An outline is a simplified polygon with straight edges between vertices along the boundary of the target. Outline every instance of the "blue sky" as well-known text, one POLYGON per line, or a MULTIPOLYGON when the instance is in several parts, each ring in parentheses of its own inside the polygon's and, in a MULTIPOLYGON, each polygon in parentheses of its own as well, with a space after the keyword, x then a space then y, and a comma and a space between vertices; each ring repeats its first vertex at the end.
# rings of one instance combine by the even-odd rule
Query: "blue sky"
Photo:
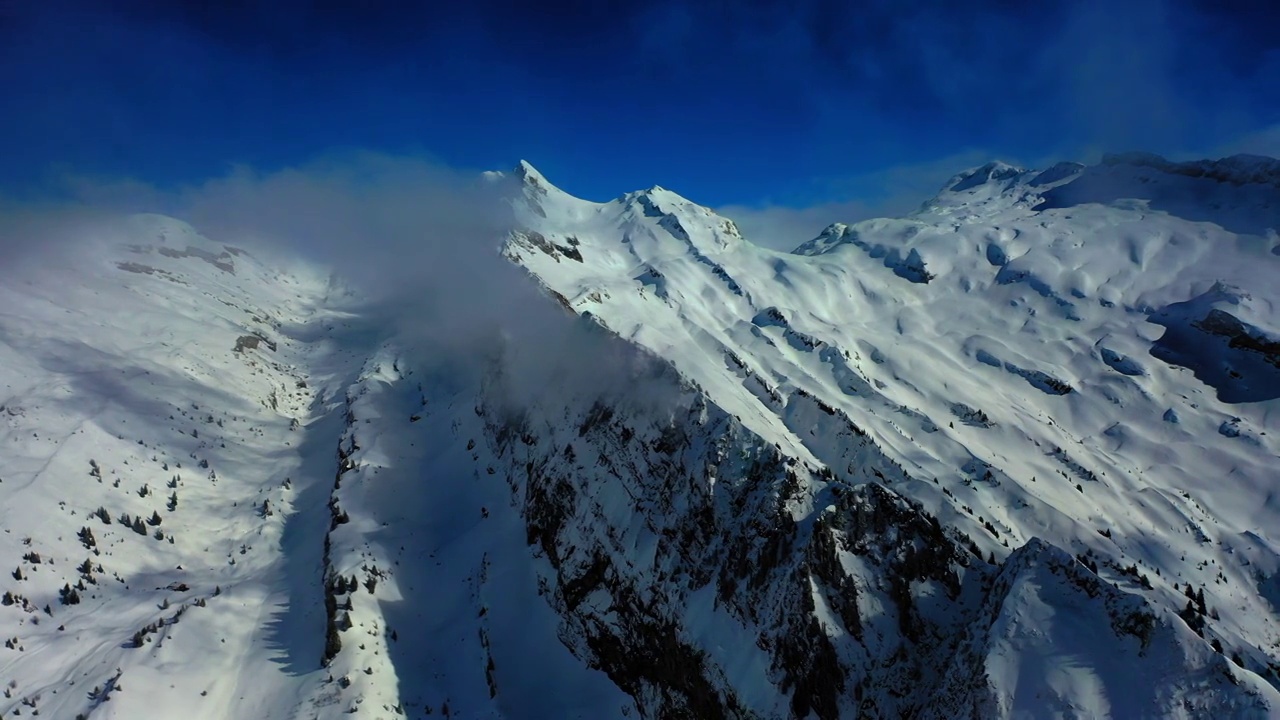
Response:
POLYGON ((69 174, 134 179, 162 187, 195 183, 242 163, 269 172, 345 148, 416 155, 460 170, 506 168, 525 157, 563 189, 596 200, 657 183, 710 206, 867 209, 919 202, 954 172, 994 157, 1033 165, 1059 159, 1088 159, 1108 150, 1143 149, 1176 156, 1245 151, 1280 155, 1280 14, 1266 3, 1147 0, 1054 3, 767 0, 760 2, 564 2, 547 5, 488 0, 466 3, 227 2, 0 0, 0 189, 14 195, 47 187, 69 174))

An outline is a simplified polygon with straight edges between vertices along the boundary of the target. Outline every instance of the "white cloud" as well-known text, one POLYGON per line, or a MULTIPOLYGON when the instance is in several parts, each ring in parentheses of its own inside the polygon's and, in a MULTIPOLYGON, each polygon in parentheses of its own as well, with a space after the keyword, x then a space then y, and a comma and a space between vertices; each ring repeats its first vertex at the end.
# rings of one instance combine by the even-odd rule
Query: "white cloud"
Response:
POLYGON ((99 180, 70 176, 63 179, 61 199, 19 203, 0 196, 0 272, 24 263, 53 264, 129 212, 159 212, 185 221, 211 240, 244 248, 256 256, 289 262, 306 261, 328 269, 360 291, 365 301, 349 309, 368 321, 370 332, 394 338, 442 376, 463 380, 487 369, 486 363, 501 356, 505 373, 535 378, 516 385, 535 388, 556 387, 550 377, 569 378, 584 393, 605 393, 635 386, 638 358, 593 363, 605 353, 629 352, 587 323, 570 317, 499 250, 513 219, 503 200, 511 186, 420 158, 402 158, 370 153, 347 153, 265 174, 243 167, 197 185, 166 191, 128 180, 99 180))
POLYGON ((925 162, 893 166, 866 173, 827 179, 828 194, 843 196, 850 199, 820 202, 803 206, 786 205, 767 202, 756 205, 728 205, 717 208, 717 212, 735 221, 747 239, 758 245, 778 250, 788 251, 813 238, 829 225, 836 222, 849 223, 876 217, 898 217, 908 214, 936 195, 948 179, 965 170, 999 158, 980 150, 969 150, 925 162))

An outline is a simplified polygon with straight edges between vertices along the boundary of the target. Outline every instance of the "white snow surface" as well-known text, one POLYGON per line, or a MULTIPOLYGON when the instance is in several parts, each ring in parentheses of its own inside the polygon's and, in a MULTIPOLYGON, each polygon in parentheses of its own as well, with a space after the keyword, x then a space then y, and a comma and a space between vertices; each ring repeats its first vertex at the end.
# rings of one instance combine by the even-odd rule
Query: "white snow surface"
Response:
MULTIPOLYGON (((786 453, 855 481, 858 465, 830 429, 841 421, 807 411, 806 393, 863 429, 907 477, 884 477, 893 490, 919 501, 946 525, 963 528, 999 558, 1036 537, 1072 553, 1108 558, 1099 575, 1166 609, 1181 610, 1186 583, 1201 588, 1217 617, 1197 647, 1215 637, 1247 667, 1275 682, 1280 640, 1277 587, 1280 564, 1280 357, 1238 348, 1192 328, 1214 307, 1228 311, 1263 339, 1280 338, 1280 197, 1274 183, 1275 161, 1244 158, 1183 166, 1153 163, 1149 156, 1118 156, 1092 168, 1067 163, 1039 173, 996 163, 954 177, 940 195, 909 217, 833 225, 789 254, 767 250, 743 240, 731 221, 660 187, 599 205, 569 198, 537 178, 516 206, 527 229, 508 244, 508 254, 575 309, 674 363, 718 404, 786 453), (1158 360, 1167 326, 1192 338, 1176 348, 1181 364, 1158 360), (1245 168, 1244 176, 1205 177, 1205 167, 1245 168), (1116 570, 1131 566, 1148 579, 1150 590, 1116 570), (1218 389, 1198 379, 1201 374, 1223 381, 1218 389)), ((1117 704, 1126 686, 1106 657, 1055 658, 1103 678, 1086 689, 1060 690, 1062 708, 1050 708, 1025 676, 1029 662, 1044 662, 1044 639, 1002 646, 986 670, 1010 707, 1044 715, 1133 717, 1139 707, 1117 704)), ((1172 708, 1153 700, 1143 712, 1159 716, 1172 708)), ((1273 712, 1276 691, 1259 682, 1273 712)))
POLYGON ((925 580, 907 585, 921 615, 945 628, 962 616, 942 677, 919 683, 893 676, 898 613, 869 555, 843 546, 836 553, 863 624, 855 633, 823 580, 807 579, 813 615, 843 663, 919 692, 913 700, 876 687, 839 693, 837 716, 914 711, 936 717, 1280 717, 1280 313, 1280 192, 1275 161, 1248 157, 1179 166, 1150 156, 1110 156, 1095 167, 1065 164, 1037 172, 995 163, 956 176, 913 216, 834 225, 786 254, 744 240, 732 221, 658 186, 598 204, 571 197, 523 162, 513 205, 520 223, 503 250, 565 307, 670 365, 681 379, 637 384, 636 397, 614 399, 609 414, 632 418, 620 440, 596 436, 601 400, 580 388, 539 388, 516 422, 501 421, 504 376, 440 377, 431 361, 361 314, 360 300, 329 269, 212 242, 176 219, 145 215, 95 229, 59 262, 0 268, 0 563, 7 602, 0 610, 0 716, 335 718, 339 717, 592 718, 661 716, 668 698, 657 683, 626 689, 606 672, 591 633, 624 622, 617 589, 565 581, 602 564, 638 583, 706 660, 708 682, 750 717, 791 717, 790 689, 766 651, 767 615, 786 594, 762 590, 758 618, 736 613, 710 585, 690 590, 672 580, 690 572, 664 545, 707 496, 722 530, 760 493, 798 526, 839 535, 832 489, 881 484, 976 543, 981 558, 964 575, 959 600, 925 580), (565 504, 556 541, 533 519, 542 488, 533 468, 556 475, 565 504), (676 464, 700 472, 688 498, 673 492, 662 444, 672 426, 691 439, 676 464), (797 490, 751 489, 748 467, 772 451, 793 470, 797 490), (1200 634, 1182 616, 1188 583, 1205 597, 1200 634), (342 649, 326 655, 326 625, 337 620, 342 649), (121 523, 121 513, 142 519, 143 534, 121 523), (330 593, 335 578, 356 578, 350 589, 330 593), (80 602, 63 604, 62 588, 75 587, 80 602))
POLYGON ((6 309, 0 319, 0 549, 14 603, 0 608, 0 622, 13 645, 0 650, 1 715, 64 718, 276 718, 441 716, 595 718, 618 714, 632 702, 600 672, 586 669, 556 638, 553 610, 539 600, 523 532, 504 483, 473 486, 477 468, 463 446, 471 404, 439 391, 430 400, 458 413, 426 411, 421 384, 403 386, 384 329, 353 313, 355 296, 327 271, 301 263, 270 263, 244 250, 211 242, 171 217, 140 216, 92 230, 59 266, 33 262, 6 270, 0 293, 6 309), (353 626, 343 632, 345 651, 325 665, 325 580, 336 574, 360 578, 360 591, 349 594, 353 626), (335 488, 342 446, 363 445, 335 488), (504 693, 491 698, 484 671, 491 656, 504 693), (331 528, 330 505, 341 501, 354 521, 331 528), (79 602, 63 604, 59 589, 80 583, 79 602), (121 513, 144 519, 142 534, 120 523, 121 513), (373 575, 382 580, 373 593, 363 584, 373 575), (419 425, 408 420, 414 411, 430 418, 419 425), (81 528, 90 529, 93 546, 80 539, 81 528), (93 514, 104 507, 109 524, 93 514))

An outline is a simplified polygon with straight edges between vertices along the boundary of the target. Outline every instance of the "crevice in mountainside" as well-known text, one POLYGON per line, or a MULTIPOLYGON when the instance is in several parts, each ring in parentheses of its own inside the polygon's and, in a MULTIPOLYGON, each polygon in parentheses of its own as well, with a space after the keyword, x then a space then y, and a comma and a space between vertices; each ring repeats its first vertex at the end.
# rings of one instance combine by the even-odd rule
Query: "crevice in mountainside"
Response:
POLYGON ((795 249, 792 254, 807 256, 818 256, 844 245, 851 245, 863 251, 872 259, 879 259, 885 267, 901 278, 917 284, 926 284, 935 279, 936 275, 928 270, 926 262, 917 248, 911 248, 904 253, 901 249, 867 241, 858 229, 837 223, 827 228, 815 239, 805 243, 795 249))
POLYGON ((1220 284, 1186 301, 1170 305, 1150 313, 1150 321, 1164 327, 1166 332, 1151 345, 1151 355, 1165 362, 1191 369, 1198 379, 1213 388, 1221 401, 1233 404, 1261 402, 1280 398, 1280 344, 1261 329, 1246 323, 1231 313, 1213 306, 1219 304, 1232 305, 1242 301, 1238 291, 1220 284))
POLYGON ((296 478, 287 478, 288 488, 296 493, 285 516, 280 545, 288 557, 283 569, 288 590, 287 605, 268 622, 268 631, 273 645, 281 651, 281 660, 292 674, 302 675, 314 671, 322 657, 328 656, 325 629, 330 613, 322 620, 320 608, 328 606, 327 566, 327 542, 322 546, 331 517, 328 504, 332 488, 331 479, 336 467, 333 455, 334 439, 342 436, 345 412, 342 405, 328 405, 325 397, 319 396, 313 401, 309 417, 299 424, 302 438, 299 448, 302 462, 296 478))
POLYGON ((1228 660, 1201 642, 1183 648, 1190 630, 1167 610, 1155 608, 1144 598, 1099 578, 1090 566, 1037 538, 1010 554, 994 579, 980 610, 960 632, 965 637, 920 717, 1003 717, 1042 712, 1048 706, 1061 705, 1064 710, 1131 718, 1159 709, 1158 714, 1189 712, 1194 716, 1264 717, 1267 705, 1257 689, 1244 687, 1228 660), (1163 666, 1167 658, 1181 658, 1186 665, 1181 676, 1171 675, 1163 666), (1044 665, 1055 665, 1067 673, 1056 681, 1037 675, 1044 665), (1067 670, 1073 659, 1105 647, 1105 654, 1090 655, 1090 665, 1067 670), (1069 698, 1063 696, 1063 689, 1081 681, 1087 686, 1069 698), (1006 653, 1017 646, 1022 651, 1017 660, 1006 658, 1006 653))
POLYGON ((158 253, 166 257, 175 259, 190 258, 195 258, 203 261, 226 273, 235 274, 235 266, 231 253, 225 250, 221 253, 214 253, 195 246, 189 246, 182 250, 162 246, 156 249, 158 253))
MULTIPOLYGON (((313 706, 341 708, 344 713, 378 717, 387 712, 392 717, 403 715, 403 704, 395 693, 396 671, 385 646, 394 641, 394 631, 386 627, 378 595, 389 575, 389 563, 363 531, 352 528, 353 512, 347 504, 360 505, 365 492, 358 486, 371 481, 366 467, 357 457, 366 439, 357 405, 370 391, 369 383, 382 378, 393 379, 399 372, 384 373, 384 362, 375 348, 360 348, 369 354, 357 376, 348 379, 339 390, 344 402, 335 404, 330 414, 340 419, 331 463, 332 481, 327 503, 327 528, 323 530, 322 587, 324 608, 323 649, 315 661, 326 670, 325 682, 310 699, 313 706)), ((356 518, 368 522, 367 514, 356 518)))
MULTIPOLYGON (((580 243, 576 237, 567 237, 563 245, 556 243, 537 231, 528 230, 512 232, 509 239, 511 246, 542 252, 555 260, 559 263, 561 257, 581 263, 584 261, 579 249, 580 243)), ((509 247, 506 252, 510 255, 516 251, 509 247)))

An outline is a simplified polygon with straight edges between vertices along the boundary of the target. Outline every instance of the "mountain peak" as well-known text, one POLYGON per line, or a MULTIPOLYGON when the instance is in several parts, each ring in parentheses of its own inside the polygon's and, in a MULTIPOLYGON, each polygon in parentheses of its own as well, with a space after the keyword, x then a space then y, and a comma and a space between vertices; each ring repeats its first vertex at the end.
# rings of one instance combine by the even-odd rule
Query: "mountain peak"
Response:
POLYGON ((518 192, 520 199, 517 203, 517 214, 525 217, 526 222, 531 222, 535 218, 547 218, 548 212, 567 212, 573 214, 572 207, 579 201, 551 183, 535 168, 527 161, 521 160, 513 171, 518 181, 518 192))
POLYGON ((542 174, 527 161, 522 159, 517 165, 514 171, 516 175, 523 181, 532 185, 545 187, 550 185, 542 174))
POLYGON ((944 191, 961 192, 972 189, 993 181, 997 182, 1014 178, 1026 171, 1025 170, 997 160, 989 162, 979 167, 968 170, 953 177, 944 187, 944 191))

